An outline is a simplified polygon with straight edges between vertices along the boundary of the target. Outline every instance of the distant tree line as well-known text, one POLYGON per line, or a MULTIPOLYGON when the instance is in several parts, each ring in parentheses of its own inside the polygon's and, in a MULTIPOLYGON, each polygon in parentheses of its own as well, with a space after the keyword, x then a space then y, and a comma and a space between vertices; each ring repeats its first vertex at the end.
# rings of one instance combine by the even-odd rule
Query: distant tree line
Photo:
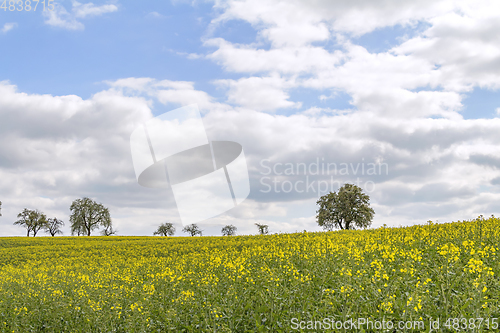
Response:
MULTIPOLYGON (((81 199, 77 199, 73 201, 70 207, 71 215, 70 214, 71 234, 79 236, 84 235, 90 236, 93 230, 102 227, 101 234, 107 236, 116 234, 117 230, 113 229, 112 222, 109 211, 109 209, 89 198, 87 197, 81 199)), ((22 212, 17 215, 18 220, 13 223, 27 229, 27 238, 32 234, 34 238, 39 231, 44 231, 52 236, 62 233, 61 227, 65 224, 62 220, 55 218, 49 218, 43 213, 36 209, 35 210, 24 208, 22 212)))
MULTIPOLYGON (((370 226, 375 212, 370 206, 369 201, 369 196, 363 192, 361 188, 353 184, 346 183, 336 192, 331 192, 319 198, 317 202, 318 207, 316 218, 317 224, 327 231, 331 231, 335 229, 340 229, 349 230, 359 228, 366 228, 370 226)), ((153 235, 169 236, 173 236, 176 231, 172 223, 164 223, 159 226, 153 235)), ((192 224, 183 228, 182 231, 193 236, 199 235, 202 236, 202 232, 196 224, 192 224)), ((222 228, 221 232, 223 236, 232 236, 236 235, 237 228, 233 225, 227 225, 222 228)), ((267 224, 255 223, 259 234, 264 235, 269 234, 269 227, 267 224)))
MULTIPOLYGON (((336 228, 346 230, 358 228, 365 228, 370 226, 375 212, 369 205, 369 196, 364 193, 361 188, 353 184, 345 184, 336 192, 331 192, 319 198, 317 202, 319 206, 316 217, 317 223, 327 231, 331 231, 336 228)), ((85 235, 90 236, 95 229, 102 228, 101 234, 105 236, 113 235, 117 233, 112 224, 109 209, 89 198, 85 197, 73 201, 70 207, 71 235, 85 235)), ((26 228, 28 237, 32 234, 34 238, 39 231, 44 231, 52 236, 63 233, 60 228, 64 225, 63 221, 56 218, 49 218, 37 209, 33 210, 25 208, 22 212, 17 215, 18 220, 13 223, 26 228)), ((174 236, 176 229, 171 222, 161 224, 153 234, 161 236, 174 236)), ((191 236, 202 236, 203 230, 196 224, 189 224, 181 230, 191 236)), ((221 229, 222 236, 236 236, 237 227, 233 225, 226 225, 221 229)), ((261 236, 269 234, 269 227, 265 224, 255 223, 261 236)), ((0 217, 2 203, 0 200, 0 217)))
MULTIPOLYGON (((172 223, 168 222, 167 223, 163 223, 154 231, 153 235, 164 236, 174 236, 176 229, 172 223)), ((192 236, 198 236, 196 235, 202 236, 203 229, 202 231, 197 224, 191 224, 184 227, 182 231, 192 236)), ((237 227, 233 225, 225 225, 221 230, 222 236, 236 236, 237 227)), ((268 226, 263 224, 255 224, 258 228, 259 234, 264 235, 269 233, 268 226)))

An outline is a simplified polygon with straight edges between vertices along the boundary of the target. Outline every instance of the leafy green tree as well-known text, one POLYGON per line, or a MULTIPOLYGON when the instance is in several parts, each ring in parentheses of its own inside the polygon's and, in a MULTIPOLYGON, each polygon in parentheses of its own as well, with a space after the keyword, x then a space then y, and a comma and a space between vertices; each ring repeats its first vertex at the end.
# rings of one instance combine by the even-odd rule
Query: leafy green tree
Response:
POLYGON ((49 218, 45 227, 44 230, 48 233, 53 237, 57 234, 62 234, 62 232, 60 229, 60 227, 64 225, 64 222, 63 221, 56 218, 49 218))
POLYGON ((345 229, 365 228, 371 225, 372 220, 375 213, 369 204, 369 196, 363 193, 361 188, 353 184, 345 184, 336 192, 331 192, 321 197, 317 202, 319 206, 316 217, 318 225, 329 231, 333 230, 334 228, 345 229))
POLYGON ((256 223, 255 224, 258 228, 259 233, 260 235, 264 235, 269 233, 268 226, 268 225, 256 223))
POLYGON ((236 226, 232 225, 225 225, 227 226, 223 227, 221 231, 223 236, 234 236, 236 234, 237 228, 236 226))
POLYGON ((72 223, 71 228, 71 234, 73 235, 82 236, 80 235, 85 235, 85 229, 83 225, 84 224, 76 223, 72 223))
POLYGON ((154 235, 167 236, 172 236, 174 235, 176 230, 173 224, 169 222, 165 223, 162 223, 154 233, 154 235))
POLYGON ((112 224, 110 216, 109 210, 101 204, 96 202, 86 196, 85 198, 77 199, 73 201, 70 207, 71 213, 70 218, 72 235, 85 235, 90 236, 93 230, 100 227, 108 228, 112 228, 112 224))
POLYGON ((15 220, 14 225, 19 225, 25 227, 27 230, 27 237, 29 237, 30 233, 33 232, 33 237, 36 237, 36 235, 40 230, 45 228, 47 224, 47 219, 44 214, 37 210, 31 210, 26 208, 16 216, 20 219, 16 221, 15 220))
POLYGON ((198 224, 192 224, 187 226, 182 229, 183 232, 188 233, 192 236, 195 236, 199 234, 201 236, 202 236, 202 232, 197 225, 198 224))
POLYGON ((30 210, 26 208, 21 212, 17 216, 19 220, 15 221, 14 224, 14 225, 18 225, 26 228, 27 230, 27 237, 29 237, 31 230, 31 223, 32 223, 29 217, 30 215, 30 210))

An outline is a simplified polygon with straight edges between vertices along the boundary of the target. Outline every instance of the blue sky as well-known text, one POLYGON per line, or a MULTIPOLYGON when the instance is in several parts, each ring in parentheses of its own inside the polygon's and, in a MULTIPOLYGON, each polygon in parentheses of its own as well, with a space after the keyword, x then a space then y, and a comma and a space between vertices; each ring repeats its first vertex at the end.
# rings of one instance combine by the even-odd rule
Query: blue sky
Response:
MULTIPOLYGON (((10 52, 2 52, 2 62, 16 65, 4 67, 3 75, 27 92, 57 94, 75 94, 86 98, 103 88, 103 81, 127 77, 146 77, 167 78, 174 80, 200 81, 201 85, 221 75, 220 70, 208 61, 192 61, 177 53, 199 53, 206 50, 199 42, 206 30, 211 14, 210 6, 204 5, 191 6, 187 4, 164 2, 130 2, 118 5, 118 11, 81 21, 86 27, 81 30, 69 30, 44 24, 45 18, 41 12, 4 12, 1 19, 6 23, 14 20, 17 24, 15 29, 2 37, 3 48, 10 52)), ((71 2, 61 2, 61 6, 71 8, 71 2)))
MULTIPOLYGON (((206 55, 214 48, 203 46, 203 41, 211 37, 219 37, 236 44, 251 44, 258 40, 257 32, 250 23, 240 20, 231 20, 216 26, 210 24, 220 10, 214 9, 212 3, 160 2, 146 1, 140 3, 130 1, 117 3, 117 11, 81 20, 85 27, 80 30, 64 29, 46 24, 40 8, 35 12, 2 11, 2 24, 14 22, 16 26, 10 31, 1 35, 3 52, 0 56, 0 60, 4 65, 1 71, 2 77, 14 83, 23 91, 29 93, 61 95, 74 94, 86 99, 106 86, 105 82, 127 77, 151 77, 179 81, 194 81, 196 87, 223 101, 224 93, 211 82, 220 79, 236 79, 244 76, 226 71, 211 61, 203 58, 189 59, 188 54, 206 55)), ((393 47, 423 31, 430 26, 425 21, 410 25, 397 25, 380 28, 352 39, 353 43, 361 46, 371 53, 387 52, 393 47)), ((476 88, 472 91, 464 93, 463 114, 466 119, 495 117, 495 108, 500 107, 498 90, 476 88)), ((330 91, 301 88, 290 92, 291 100, 302 103, 303 109, 316 106, 345 109, 349 107, 350 96, 342 91, 335 93, 336 97, 329 100, 320 100, 320 96, 330 96, 330 91)), ((339 47, 333 40, 322 44, 324 48, 339 47)), ((57 3, 70 11, 72 2, 62 1, 57 3)), ((260 48, 267 48, 264 40, 260 48)), ((288 114, 296 109, 283 112, 288 114)))
MULTIPOLYGON (((131 1, 57 2, 54 12, 0 10, 0 114, 4 120, 0 130, 4 139, 0 149, 0 176, 9 180, 0 187, 0 199, 3 203, 3 235, 24 234, 11 224, 22 207, 30 206, 67 220, 71 198, 87 195, 110 206, 121 234, 151 234, 154 226, 169 219, 181 225, 171 193, 140 188, 135 178, 128 143, 131 131, 143 121, 177 107, 198 103, 209 138, 241 142, 249 165, 251 194, 244 204, 207 222, 207 234, 219 234, 220 226, 229 223, 239 224, 242 233, 255 233, 254 223, 268 223, 273 231, 319 230, 314 221, 316 193, 263 193, 260 162, 267 158, 272 163, 313 163, 318 157, 334 163, 386 162, 390 167, 390 175, 361 176, 362 187, 376 185, 371 195, 376 214, 373 226, 411 224, 429 220, 463 219, 500 212, 496 165, 500 106, 500 41, 496 36, 500 11, 496 2, 407 1, 376 3, 361 0, 352 3, 255 1, 131 1)), ((353 183, 359 175, 349 174, 334 179, 353 183)), ((305 181, 300 174, 279 181, 305 181)), ((317 181, 328 179, 309 175, 317 181)))

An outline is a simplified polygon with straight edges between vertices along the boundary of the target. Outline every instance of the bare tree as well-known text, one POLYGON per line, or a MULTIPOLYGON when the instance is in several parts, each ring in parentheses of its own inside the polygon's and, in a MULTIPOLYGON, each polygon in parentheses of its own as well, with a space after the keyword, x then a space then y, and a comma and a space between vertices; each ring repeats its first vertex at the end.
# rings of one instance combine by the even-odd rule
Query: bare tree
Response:
POLYGON ((154 235, 167 236, 172 236, 174 235, 176 230, 173 224, 169 222, 165 223, 162 223, 154 233, 154 235))
POLYGON ((14 225, 19 225, 25 227, 27 230, 27 237, 29 237, 30 233, 33 232, 33 238, 40 230, 45 228, 47 224, 47 220, 44 214, 37 210, 31 210, 26 208, 16 216, 20 219, 14 222, 14 225))
POLYGON ((236 226, 232 225, 225 225, 227 226, 223 227, 221 231, 223 236, 234 236, 236 234, 237 228, 236 226))
POLYGON ((202 236, 202 232, 196 224, 192 224, 185 227, 184 227, 182 231, 188 233, 192 236, 195 236, 199 234, 201 236, 202 236))
POLYGON ((47 223, 44 229, 48 233, 53 237, 57 234, 62 234, 62 232, 60 229, 60 227, 64 225, 64 222, 63 221, 56 218, 49 218, 47 221, 47 223))
POLYGON ((106 236, 108 236, 117 235, 115 234, 119 231, 115 229, 114 230, 111 221, 111 219, 108 220, 106 220, 103 225, 104 227, 105 228, 101 231, 101 235, 106 236))
POLYGON ((255 224, 258 228, 259 233, 260 235, 264 235, 269 233, 268 226, 268 225, 256 223, 255 224))

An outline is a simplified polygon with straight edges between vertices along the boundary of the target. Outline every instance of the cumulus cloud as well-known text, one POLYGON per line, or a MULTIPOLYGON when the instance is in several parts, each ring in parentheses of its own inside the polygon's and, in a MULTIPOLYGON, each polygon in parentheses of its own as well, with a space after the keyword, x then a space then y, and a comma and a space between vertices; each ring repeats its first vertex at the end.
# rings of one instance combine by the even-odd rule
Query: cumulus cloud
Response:
MULTIPOLYGON (((138 124, 152 117, 156 110, 167 111, 176 107, 166 107, 160 102, 190 104, 190 97, 205 96, 205 115, 203 119, 210 140, 229 140, 241 143, 245 151, 251 179, 251 193, 249 199, 229 212, 203 223, 206 233, 219 234, 221 225, 231 223, 237 225, 241 233, 255 233, 254 223, 267 223, 276 233, 318 229, 314 224, 315 202, 320 194, 335 190, 345 182, 358 183, 369 194, 376 209, 375 226, 383 223, 406 224, 436 218, 473 217, 487 207, 494 209, 500 195, 494 181, 500 176, 498 169, 500 119, 484 120, 442 119, 378 116, 374 113, 360 111, 346 114, 297 114, 285 116, 259 112, 243 106, 235 107, 213 102, 208 94, 195 89, 193 82, 162 80, 147 78, 126 78, 108 83, 110 87, 85 100, 77 96, 60 96, 25 94, 6 81, 0 84, 0 104, 3 140, 0 146, 0 174, 5 181, 0 185, 3 195, 4 220, 14 221, 16 214, 25 207, 35 208, 67 220, 69 203, 76 198, 88 195, 109 206, 121 234, 151 234, 155 226, 167 218, 181 227, 172 192, 139 187, 136 181, 129 151, 129 135, 138 124), (371 164, 386 166, 368 171, 371 164), (478 201, 477 197, 486 193, 485 201, 478 201)), ((19 230, 10 225, 5 228, 4 234, 20 234, 19 230)))
POLYGON ((68 12, 64 7, 60 5, 56 5, 55 9, 52 11, 44 11, 43 14, 45 18, 45 24, 52 26, 66 29, 71 30, 83 30, 84 26, 81 22, 77 21, 75 17, 68 12))
POLYGON ((16 27, 17 27, 17 23, 13 22, 9 23, 5 23, 0 31, 3 34, 5 34, 16 27))
POLYGON ((76 18, 82 18, 94 16, 99 16, 108 13, 113 12, 118 10, 118 7, 116 5, 112 4, 97 6, 90 2, 85 4, 80 3, 76 1, 73 1, 73 6, 72 10, 76 18))
POLYGON ((499 40, 495 33, 500 27, 498 20, 497 9, 491 8, 487 11, 474 8, 462 13, 453 12, 428 20, 433 25, 421 35, 411 39, 394 48, 393 52, 398 55, 409 54, 426 61, 430 64, 439 64, 439 83, 445 90, 462 91, 470 91, 475 85, 482 88, 499 89, 500 85, 498 78, 500 71, 500 51, 499 40))
POLYGON ((45 19, 45 23, 52 26, 70 30, 84 30, 84 24, 78 20, 94 16, 100 16, 106 13, 117 11, 118 7, 113 4, 109 4, 97 6, 90 2, 85 4, 80 3, 73 0, 71 12, 68 12, 61 4, 56 4, 54 10, 51 11, 47 10, 43 12, 45 19))
MULTIPOLYGON (((69 204, 76 198, 88 195, 106 203, 113 208, 128 202, 127 206, 132 207, 145 200, 131 194, 127 189, 134 185, 135 179, 128 144, 130 133, 138 124, 151 117, 151 112, 145 100, 139 97, 128 97, 113 89, 100 92, 87 101, 77 96, 57 96, 20 93, 15 86, 4 81, 0 85, 1 130, 3 138, 0 148, 0 175, 5 180, 1 186, 4 221, 14 222, 16 216, 24 207, 40 209, 48 213, 67 220, 69 204), (116 196, 118 187, 122 189, 123 195, 116 196)), ((7 234, 15 234, 16 227, 7 227, 7 234)))
POLYGON ((203 91, 195 89, 195 82, 184 81, 158 80, 151 78, 126 78, 113 81, 106 81, 110 86, 125 93, 132 94, 140 93, 149 98, 153 98, 164 104, 170 104, 171 107, 189 105, 195 103, 199 105, 201 113, 205 113, 211 110, 219 108, 227 109, 229 106, 216 102, 210 95, 203 91))
POLYGON ((435 1, 427 0, 416 2, 409 0, 400 1, 392 0, 375 3, 367 0, 347 1, 336 1, 320 0, 314 1, 298 0, 283 2, 276 0, 267 1, 261 0, 231 1, 217 1, 215 5, 224 11, 218 18, 212 20, 215 24, 234 19, 244 20, 259 28, 261 36, 269 38, 275 46, 295 44, 306 44, 316 41, 326 40, 332 31, 346 33, 357 36, 382 28, 397 25, 411 25, 421 20, 426 20, 443 14, 455 9, 461 5, 465 6, 468 2, 464 1, 458 3, 448 0, 435 1))
POLYGON ((284 74, 300 74, 325 71, 333 69, 335 65, 340 63, 343 59, 343 54, 339 51, 329 52, 323 48, 319 47, 309 46, 287 47, 275 48, 268 50, 260 49, 252 45, 243 45, 230 43, 221 38, 213 38, 205 41, 205 46, 214 46, 218 49, 206 56, 213 60, 229 71, 240 73, 263 73, 276 72, 284 74))
POLYGON ((161 19, 159 18, 163 18, 167 17, 155 11, 153 11, 149 13, 145 16, 147 17, 150 18, 148 17, 156 18, 161 19))
POLYGON ((219 80, 214 83, 229 88, 228 97, 228 101, 245 107, 260 111, 273 111, 280 108, 292 107, 297 108, 301 106, 301 103, 293 102, 289 100, 289 95, 284 91, 296 85, 292 80, 288 81, 275 75, 270 77, 256 77, 244 78, 237 80, 219 80))
MULTIPOLYGON (((498 26, 498 4, 493 1, 480 1, 473 4, 467 1, 424 1, 417 4, 412 1, 388 1, 376 3, 361 0, 348 2, 308 1, 290 1, 286 3, 275 1, 267 1, 257 4, 253 1, 223 1, 216 4, 223 13, 213 21, 214 26, 230 20, 243 20, 250 23, 258 32, 256 42, 248 44, 236 44, 215 36, 206 40, 204 46, 217 48, 207 56, 228 71, 236 73, 270 75, 277 73, 286 79, 300 75, 295 81, 295 87, 340 90, 352 96, 353 105, 361 110, 404 117, 439 117, 459 119, 461 115, 463 93, 472 90, 475 86, 497 90, 499 86, 500 51, 497 34, 498 26), (352 38, 387 27, 401 26, 416 27, 418 23, 425 23, 426 28, 411 37, 399 38, 400 44, 385 52, 371 53, 363 47, 354 43, 352 38), (327 48, 316 43, 329 43, 332 47, 327 48), (269 41, 272 46, 268 47, 262 41, 269 41)), ((229 89, 228 102, 237 103, 235 89, 229 89)), ((275 95, 282 101, 286 91, 282 90, 275 95)))

